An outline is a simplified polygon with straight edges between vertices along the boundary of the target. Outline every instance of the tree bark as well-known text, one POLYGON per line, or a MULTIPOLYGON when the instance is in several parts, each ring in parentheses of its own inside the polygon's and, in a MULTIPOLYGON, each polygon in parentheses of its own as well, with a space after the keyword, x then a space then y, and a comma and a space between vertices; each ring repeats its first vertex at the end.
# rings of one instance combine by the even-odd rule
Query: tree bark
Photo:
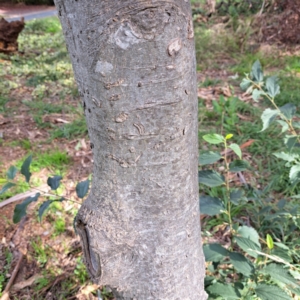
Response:
POLYGON ((197 97, 193 27, 189 2, 185 0, 97 0, 55 0, 72 62, 75 76, 83 102, 94 159, 93 181, 91 191, 76 217, 76 227, 81 239, 87 269, 94 282, 111 287, 118 299, 168 299, 203 300, 207 298, 203 285, 205 267, 201 244, 201 238, 197 173, 198 169, 197 97))
POLYGON ((0 17, 0 52, 6 53, 10 53, 18 51, 18 44, 17 40, 20 33, 24 28, 25 24, 24 21, 24 17, 23 19, 22 17, 20 21, 15 21, 9 22, 2 17, 1 19, 0 17))

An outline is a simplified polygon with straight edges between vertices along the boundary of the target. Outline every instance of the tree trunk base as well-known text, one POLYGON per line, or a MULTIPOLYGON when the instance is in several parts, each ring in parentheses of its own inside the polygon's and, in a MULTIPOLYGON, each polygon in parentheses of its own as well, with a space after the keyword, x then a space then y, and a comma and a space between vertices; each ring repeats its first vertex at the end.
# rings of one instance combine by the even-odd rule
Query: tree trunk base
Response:
POLYGON ((24 18, 23 18, 19 21, 15 21, 9 22, 3 18, 1 18, 0 21, 0 52, 5 53, 10 53, 18 51, 18 43, 17 41, 19 34, 23 29, 25 25, 24 18))

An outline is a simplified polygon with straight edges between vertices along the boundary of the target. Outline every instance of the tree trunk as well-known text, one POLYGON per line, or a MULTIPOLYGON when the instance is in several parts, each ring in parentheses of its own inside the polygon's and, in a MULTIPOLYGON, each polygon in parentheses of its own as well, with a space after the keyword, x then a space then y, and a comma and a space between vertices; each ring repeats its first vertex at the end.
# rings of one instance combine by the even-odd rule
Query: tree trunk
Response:
POLYGON ((76 217, 76 227, 82 242, 87 269, 94 282, 111 287, 118 299, 156 300, 161 299, 177 299, 202 300, 207 298, 203 285, 205 267, 201 244, 197 172, 198 166, 197 119, 197 98, 193 26, 190 11, 190 3, 186 0, 151 1, 141 0, 55 0, 84 107, 94 159, 93 181, 90 193, 76 217))
POLYGON ((23 19, 22 17, 20 21, 15 21, 9 22, 3 18, 0 18, 0 52, 5 53, 10 53, 18 51, 18 44, 17 40, 20 33, 24 28, 25 24, 24 21, 24 17, 23 19))

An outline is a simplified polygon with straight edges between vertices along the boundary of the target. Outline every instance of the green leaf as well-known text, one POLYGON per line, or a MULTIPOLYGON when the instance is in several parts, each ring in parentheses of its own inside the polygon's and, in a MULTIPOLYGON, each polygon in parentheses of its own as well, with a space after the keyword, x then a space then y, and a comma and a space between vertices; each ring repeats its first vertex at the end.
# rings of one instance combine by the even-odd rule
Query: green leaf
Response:
POLYGON ((293 135, 286 135, 284 139, 284 142, 287 147, 289 151, 291 151, 293 147, 297 145, 297 136, 293 135))
POLYGON ((34 196, 28 197, 21 203, 16 205, 14 210, 13 221, 15 224, 19 222, 26 214, 27 206, 31 203, 35 201, 39 198, 40 194, 41 193, 38 193, 34 196))
POLYGON ((264 77, 263 74, 262 68, 261 64, 259 60, 255 61, 255 62, 252 67, 251 74, 252 79, 256 82, 262 82, 264 77))
POLYGON ((293 166, 292 166, 289 173, 289 177, 292 184, 293 184, 299 181, 300 179, 300 165, 295 165, 293 166))
POLYGON ((233 134, 227 134, 225 138, 227 140, 231 139, 233 136, 233 134))
POLYGON ((291 274, 295 279, 300 280, 300 272, 293 270, 288 271, 291 273, 291 274))
POLYGON ((270 250, 274 248, 274 243, 272 238, 270 234, 267 234, 266 239, 267 245, 270 250))
POLYGON ((255 292, 258 297, 262 300, 292 300, 292 298, 286 294, 283 290, 276 286, 272 285, 260 284, 255 288, 255 292))
POLYGON ((0 195, 4 193, 9 189, 14 186, 15 186, 15 184, 10 182, 8 182, 4 185, 3 185, 2 189, 0 191, 0 195))
POLYGON ((214 243, 210 244, 205 244, 203 247, 203 252, 205 257, 205 261, 218 262, 222 261, 227 255, 228 257, 229 252, 228 250, 219 244, 217 243, 214 243))
POLYGON ((262 91, 257 89, 254 89, 252 92, 252 99, 256 102, 258 102, 259 98, 263 95, 266 94, 262 91))
POLYGON ((48 187, 49 185, 51 188, 51 190, 55 190, 59 187, 60 183, 60 181, 62 178, 62 176, 57 175, 53 177, 49 177, 47 180, 48 187))
POLYGON ((199 171, 198 174, 199 183, 201 183, 205 185, 210 187, 214 187, 222 185, 225 183, 224 177, 215 171, 213 170, 201 170, 203 171, 199 171))
POLYGON ((251 240, 258 245, 260 245, 259 240, 259 235, 257 231, 252 227, 246 226, 240 226, 238 229, 238 234, 245 238, 247 238, 251 240))
POLYGON ((90 181, 88 178, 86 181, 79 182, 76 187, 76 193, 78 197, 82 199, 83 198, 84 198, 87 193, 89 189, 89 185, 90 181))
POLYGON ((212 144, 217 144, 224 143, 224 137, 218 134, 207 134, 203 136, 203 139, 209 143, 212 144))
POLYGON ((278 78, 276 76, 272 76, 272 77, 267 78, 266 83, 266 88, 267 90, 269 95, 273 98, 280 93, 280 86, 278 84, 278 78))
POLYGON ((253 274, 254 268, 251 262, 243 255, 239 253, 235 252, 230 252, 229 254, 230 260, 237 272, 238 272, 248 277, 252 275, 250 274, 253 274))
POLYGON ((296 106, 294 104, 288 103, 284 105, 285 106, 280 107, 280 110, 283 115, 289 120, 291 120, 296 114, 296 106))
POLYGON ((295 128, 300 129, 300 122, 292 122, 292 126, 295 128))
POLYGON ((289 252, 289 248, 288 250, 285 250, 281 248, 273 248, 271 252, 271 255, 277 257, 278 257, 284 261, 288 263, 291 263, 292 262, 292 258, 289 252))
POLYGON ((289 128, 289 127, 288 123, 282 120, 276 120, 276 122, 280 124, 282 127, 282 132, 281 130, 282 133, 286 132, 289 128))
POLYGON ((258 245, 251 240, 247 238, 241 237, 235 237, 235 240, 240 248, 246 252, 251 256, 257 259, 258 255, 255 251, 255 250, 259 251, 261 250, 259 245, 258 245))
POLYGON ((229 165, 229 171, 232 172, 239 172, 247 170, 250 167, 248 162, 243 160, 236 160, 232 161, 229 165))
POLYGON ((275 120, 279 113, 279 111, 277 110, 275 110, 268 108, 262 113, 261 117, 263 124, 263 130, 262 128, 261 132, 267 129, 271 123, 275 120))
POLYGON ((242 201, 247 202, 247 200, 244 196, 244 191, 240 189, 232 189, 230 193, 230 200, 233 204, 238 205, 242 202, 242 201))
POLYGON ((7 177, 9 180, 13 180, 15 177, 17 173, 18 169, 14 166, 10 166, 10 167, 7 172, 7 177))
POLYGON ((38 217, 41 222, 42 217, 44 213, 53 202, 52 200, 48 200, 44 202, 40 205, 38 212, 38 217))
POLYGON ((284 250, 290 251, 289 250, 290 248, 284 244, 279 242, 274 242, 275 245, 284 250))
POLYGON ((223 210, 224 212, 225 208, 223 202, 219 199, 214 197, 206 196, 200 196, 200 212, 201 214, 205 214, 210 216, 214 216, 220 214, 223 210))
POLYGON ((29 168, 30 170, 30 165, 32 161, 32 155, 29 155, 25 160, 22 165, 21 168, 21 174, 25 176, 26 182, 28 183, 32 174, 31 175, 29 168))
POLYGON ((275 155, 276 157, 288 162, 292 162, 300 158, 299 154, 292 153, 278 152, 277 153, 273 153, 274 157, 275 155))
POLYGON ((45 212, 53 202, 61 202, 66 199, 64 198, 63 197, 58 200, 48 200, 42 203, 39 208, 38 213, 38 217, 41 222, 42 218, 42 217, 45 212))
POLYGON ((218 153, 210 151, 205 153, 200 154, 199 159, 200 166, 201 165, 205 165, 214 163, 222 158, 222 156, 218 153))
POLYGON ((246 91, 251 85, 252 84, 250 80, 246 78, 244 78, 241 83, 240 86, 240 88, 244 91, 246 91))
POLYGON ((207 288, 208 291, 212 294, 221 296, 223 300, 224 299, 228 300, 235 299, 240 299, 241 296, 238 290, 234 289, 234 287, 228 284, 215 283, 207 288))
POLYGON ((281 265, 273 263, 271 263, 261 270, 262 273, 270 275, 272 279, 281 283, 285 284, 289 287, 297 288, 298 287, 298 283, 296 279, 291 275, 289 274, 288 270, 281 265))
POLYGON ((229 145, 229 148, 233 150, 237 156, 241 159, 242 157, 242 152, 238 144, 232 143, 233 144, 229 145))

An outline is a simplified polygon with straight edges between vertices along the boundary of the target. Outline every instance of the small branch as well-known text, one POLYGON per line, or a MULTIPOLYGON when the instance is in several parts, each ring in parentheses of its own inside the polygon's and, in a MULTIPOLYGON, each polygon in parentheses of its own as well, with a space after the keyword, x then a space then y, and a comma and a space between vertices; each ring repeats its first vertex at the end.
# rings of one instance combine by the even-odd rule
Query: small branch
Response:
POLYGON ((265 0, 263 0, 262 6, 260 11, 258 15, 261 16, 263 12, 265 4, 265 0))
POLYGON ((6 286, 4 290, 3 295, 0 299, 0 300, 4 300, 9 299, 9 291, 13 283, 20 268, 22 260, 23 260, 24 255, 20 252, 19 251, 19 255, 20 255, 16 265, 13 271, 9 281, 6 286))
MULTIPOLYGON (((33 188, 29 191, 19 194, 16 195, 7 199, 7 200, 1 202, 0 204, 0 208, 1 208, 11 203, 19 201, 24 199, 28 197, 34 196, 37 192, 38 191, 42 193, 41 197, 42 196, 47 196, 64 197, 53 194, 48 193, 44 191, 43 186, 40 188, 33 188)), ((63 197, 66 198, 64 199, 71 202, 76 203, 81 205, 82 203, 78 201, 63 197)))
POLYGON ((37 193, 34 191, 29 191, 19 194, 16 195, 7 199, 7 200, 1 202, 0 204, 0 208, 1 208, 9 204, 17 201, 22 200, 28 197, 34 196, 37 193))

